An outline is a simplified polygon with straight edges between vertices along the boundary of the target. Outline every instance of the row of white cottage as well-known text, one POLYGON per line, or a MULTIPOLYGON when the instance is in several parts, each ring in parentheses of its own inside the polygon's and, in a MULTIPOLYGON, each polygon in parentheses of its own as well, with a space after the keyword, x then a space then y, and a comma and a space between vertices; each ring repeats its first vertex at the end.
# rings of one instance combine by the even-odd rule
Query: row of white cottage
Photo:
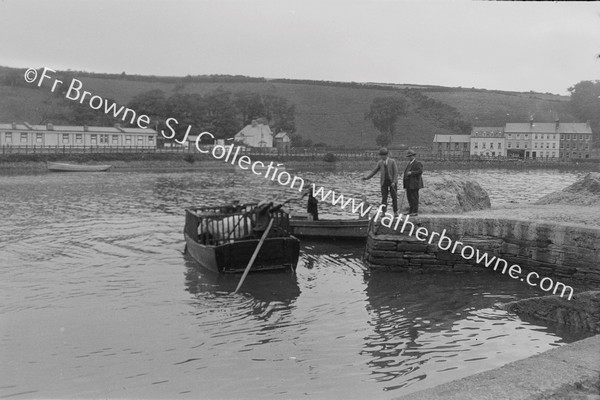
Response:
POLYGON ((529 123, 508 123, 503 127, 473 127, 471 135, 434 135, 434 151, 442 156, 468 155, 484 157, 504 157, 525 159, 548 158, 589 158, 592 151, 592 132, 589 123, 562 123, 558 121, 550 123, 529 121, 529 123))
POLYGON ((113 127, 77 126, 62 126, 49 123, 45 125, 33 125, 26 123, 20 124, 12 123, 10 124, 0 124, 0 146, 23 147, 46 147, 51 146, 84 147, 96 146, 113 147, 123 147, 156 148, 158 134, 154 129, 127 128, 117 125, 113 127))

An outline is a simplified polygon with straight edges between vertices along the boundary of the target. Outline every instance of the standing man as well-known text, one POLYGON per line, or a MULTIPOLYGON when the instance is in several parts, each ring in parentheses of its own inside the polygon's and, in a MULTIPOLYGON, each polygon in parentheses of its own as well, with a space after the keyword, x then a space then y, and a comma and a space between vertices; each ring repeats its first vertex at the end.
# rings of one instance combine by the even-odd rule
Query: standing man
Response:
POLYGON ((410 160, 404 171, 403 184, 409 204, 409 216, 418 216, 419 190, 424 187, 422 177, 423 168, 422 163, 415 160, 416 153, 411 150, 407 150, 407 156, 410 160))
POLYGON ((388 194, 391 194, 394 215, 398 213, 397 196, 398 167, 395 160, 388 157, 388 151, 385 147, 380 149, 379 154, 381 158, 378 162, 374 170, 368 175, 361 179, 366 180, 372 178, 379 170, 380 174, 380 179, 382 198, 381 204, 385 205, 383 212, 385 213, 387 206, 388 194))

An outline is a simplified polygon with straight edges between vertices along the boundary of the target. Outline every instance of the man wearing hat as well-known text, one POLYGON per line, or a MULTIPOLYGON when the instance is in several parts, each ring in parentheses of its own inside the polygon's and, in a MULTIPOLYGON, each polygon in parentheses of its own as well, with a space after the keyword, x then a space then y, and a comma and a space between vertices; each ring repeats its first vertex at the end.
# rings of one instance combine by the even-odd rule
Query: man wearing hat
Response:
MULTIPOLYGON (((361 179, 366 180, 372 178, 379 170, 380 174, 380 179, 382 198, 382 204, 387 208, 388 193, 391 195, 394 214, 397 214, 398 210, 397 199, 397 194, 398 168, 395 160, 388 157, 388 151, 385 147, 380 149, 379 154, 381 158, 372 172, 361 179)), ((383 211, 385 212, 385 207, 383 211)))
POLYGON ((406 194, 409 204, 409 216, 418 216, 419 190, 424 187, 422 177, 423 168, 422 163, 415 160, 416 153, 412 150, 408 150, 406 155, 410 160, 404 171, 403 182, 403 186, 406 190, 406 194))

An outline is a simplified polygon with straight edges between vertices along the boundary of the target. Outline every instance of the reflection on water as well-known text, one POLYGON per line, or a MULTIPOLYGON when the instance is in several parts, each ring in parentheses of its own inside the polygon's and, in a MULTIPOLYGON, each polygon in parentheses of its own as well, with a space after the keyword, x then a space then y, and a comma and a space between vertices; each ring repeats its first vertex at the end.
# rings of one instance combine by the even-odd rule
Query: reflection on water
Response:
MULTIPOLYGON (((257 200, 281 190, 280 186, 243 171, 206 172, 162 173, 47 174, 0 177, 0 348, 0 398, 133 398, 302 398, 389 398, 520 359, 581 337, 581 333, 551 328, 510 315, 496 306, 501 303, 538 294, 531 287, 496 274, 416 275, 393 273, 368 273, 360 260, 363 249, 357 242, 337 243, 303 242, 300 261, 296 272, 249 274, 239 294, 232 295, 240 276, 222 276, 198 269, 194 261, 183 254, 183 207, 212 204, 232 199, 257 200)), ((360 195, 359 172, 320 172, 307 173, 310 179, 354 195, 360 195)), ((576 176, 549 176, 548 180, 568 185, 576 176)), ((540 196, 534 184, 521 187, 528 197, 540 196)), ((493 172, 481 179, 500 185, 493 172)), ((497 189, 508 201, 509 187, 497 189)), ((369 196, 378 197, 374 187, 368 186, 369 196)))

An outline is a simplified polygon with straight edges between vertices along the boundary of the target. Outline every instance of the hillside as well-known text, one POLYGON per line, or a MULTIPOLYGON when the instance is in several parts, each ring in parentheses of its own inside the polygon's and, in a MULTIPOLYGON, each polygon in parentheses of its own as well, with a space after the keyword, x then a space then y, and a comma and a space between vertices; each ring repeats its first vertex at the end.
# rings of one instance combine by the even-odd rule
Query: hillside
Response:
MULTIPOLYGON (((468 122, 475 126, 503 125, 507 122, 528 120, 530 111, 534 113, 537 121, 552 121, 556 112, 563 122, 575 120, 568 110, 568 97, 547 94, 502 92, 498 91, 407 85, 398 88, 386 85, 286 80, 268 80, 260 78, 235 77, 207 78, 199 79, 128 76, 74 73, 84 84, 84 89, 104 98, 110 98, 125 106, 136 94, 159 88, 169 97, 176 90, 185 93, 206 94, 220 87, 232 92, 244 90, 264 94, 271 94, 285 98, 296 107, 296 132, 306 138, 336 146, 373 148, 378 133, 369 121, 363 119, 374 97, 406 94, 403 88, 410 87, 431 98, 456 108, 468 122)), ((62 97, 52 95, 48 88, 40 88, 20 82, 12 86, 6 84, 5 80, 0 80, 0 122, 25 121, 32 123, 40 123, 53 116, 49 122, 62 123, 61 116, 67 116, 69 101, 62 97)), ((430 145, 434 134, 452 133, 433 116, 409 101, 409 114, 397 124, 399 134, 393 144, 430 145)), ((0 68, 0 75, 12 70, 5 68, 0 68)))

